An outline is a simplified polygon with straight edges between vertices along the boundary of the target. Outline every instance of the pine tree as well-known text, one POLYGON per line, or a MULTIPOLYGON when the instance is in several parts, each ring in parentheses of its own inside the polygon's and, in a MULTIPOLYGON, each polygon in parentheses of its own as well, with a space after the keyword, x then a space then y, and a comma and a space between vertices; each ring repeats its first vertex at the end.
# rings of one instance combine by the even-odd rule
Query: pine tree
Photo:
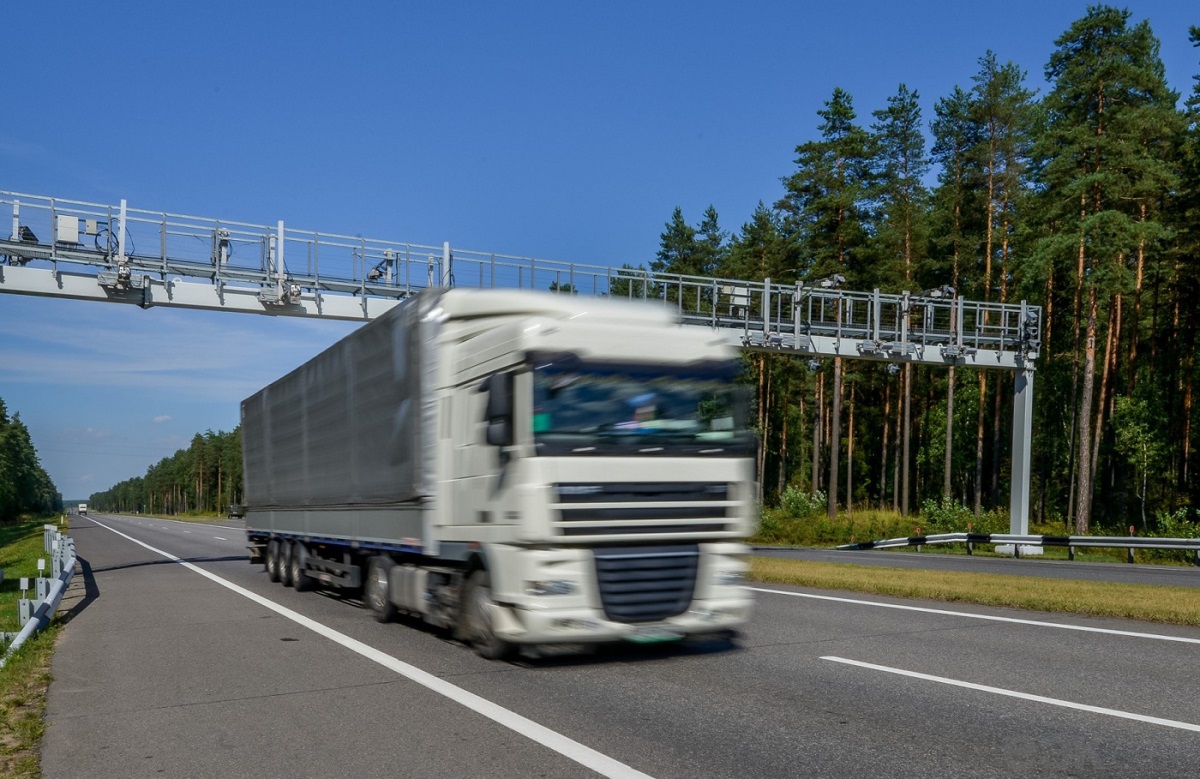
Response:
POLYGON ((1077 416, 1079 463, 1076 485, 1075 532, 1086 533, 1090 530, 1094 478, 1112 363, 1120 336, 1121 299, 1133 282, 1128 263, 1147 239, 1160 239, 1166 230, 1161 223, 1144 217, 1138 204, 1151 182, 1169 179, 1164 147, 1169 138, 1176 95, 1167 87, 1157 41, 1146 21, 1130 26, 1129 11, 1094 5, 1059 38, 1046 70, 1046 78, 1055 85, 1046 99, 1047 122, 1042 151, 1047 161, 1041 171, 1042 185, 1057 192, 1046 215, 1060 225, 1060 232, 1045 240, 1048 250, 1064 262, 1067 249, 1076 262, 1074 286, 1075 329, 1082 337, 1082 355, 1077 357, 1081 372, 1077 416), (1105 337, 1105 353, 1097 383, 1097 341, 1105 337))
MULTIPOLYGON (((949 97, 940 99, 935 106, 936 117, 932 125, 935 140, 932 150, 933 158, 940 165, 939 184, 933 195, 933 211, 931 217, 932 270, 935 277, 946 278, 956 291, 962 290, 961 271, 968 258, 972 257, 977 243, 976 230, 977 171, 972 164, 972 154, 979 144, 979 129, 973 115, 971 95, 956 86, 949 97)), ((952 493, 952 468, 954 444, 956 365, 950 364, 947 374, 947 401, 942 496, 949 497, 952 493)))
MULTIPOLYGON (((810 280, 837 273, 844 276, 852 287, 871 277, 870 258, 867 248, 873 179, 872 174, 873 146, 871 136, 857 124, 851 96, 840 88, 835 88, 832 97, 818 114, 824 121, 819 125, 820 139, 796 146, 796 172, 785 180, 786 194, 776 206, 788 215, 784 226, 808 263, 807 274, 810 280)), ((838 500, 838 474, 840 455, 842 384, 842 359, 834 358, 833 363, 828 494, 828 515, 834 519, 838 500)))
MULTIPOLYGON (((927 211, 928 192, 922 179, 929 169, 917 93, 901 83, 895 96, 888 98, 888 107, 874 112, 873 139, 871 146, 876 151, 875 164, 876 197, 881 212, 874 238, 880 260, 874 278, 862 280, 883 288, 912 290, 917 272, 917 260, 927 255, 927 211)), ((904 367, 902 410, 900 504, 902 514, 908 515, 911 481, 909 471, 911 460, 911 410, 913 366, 907 362, 904 367)))

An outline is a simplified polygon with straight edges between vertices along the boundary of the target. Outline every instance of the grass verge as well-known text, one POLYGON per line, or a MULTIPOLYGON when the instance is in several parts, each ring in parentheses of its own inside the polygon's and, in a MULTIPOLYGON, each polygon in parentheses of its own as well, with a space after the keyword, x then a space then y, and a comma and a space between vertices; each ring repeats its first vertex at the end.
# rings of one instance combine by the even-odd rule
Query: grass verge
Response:
POLYGON ((12 779, 38 779, 40 775, 40 747, 45 728, 44 714, 47 694, 51 679, 51 658, 60 628, 56 623, 49 628, 36 635, 8 659, 4 667, 0 669, 0 776, 12 779))
POLYGON ((1139 620, 1200 627, 1200 588, 1158 586, 946 571, 921 571, 879 568, 870 566, 790 560, 778 558, 754 557, 751 562, 750 578, 756 582, 781 584, 953 602, 1139 620))
MULTIPOLYGON (((17 603, 21 596, 20 577, 32 579, 38 576, 37 562, 38 558, 47 559, 45 576, 50 576, 50 555, 44 551, 43 532, 43 521, 34 520, 20 523, 0 525, 0 568, 4 575, 0 585, 0 632, 14 632, 20 629, 17 603)), ((35 594, 31 587, 28 596, 33 598, 35 594)))
MULTIPOLYGON (((51 657, 60 628, 57 619, 48 629, 36 635, 8 659, 0 670, 0 777, 16 779, 35 779, 40 776, 40 748, 45 726, 44 713, 50 680, 51 657)), ((21 596, 20 577, 32 579, 38 575, 37 562, 39 558, 48 560, 45 575, 49 575, 49 555, 44 551, 43 524, 54 523, 52 519, 0 525, 0 568, 5 572, 0 587, 0 632, 17 632, 20 628, 17 602, 21 596)), ((31 588, 27 596, 35 596, 31 588)), ((0 645, 1 653, 7 645, 0 645)))

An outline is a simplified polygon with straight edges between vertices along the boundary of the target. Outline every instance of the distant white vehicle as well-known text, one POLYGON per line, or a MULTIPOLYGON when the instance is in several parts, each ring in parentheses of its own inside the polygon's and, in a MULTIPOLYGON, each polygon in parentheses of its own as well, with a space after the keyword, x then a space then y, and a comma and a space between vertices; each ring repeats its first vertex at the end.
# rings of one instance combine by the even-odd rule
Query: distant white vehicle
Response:
POLYGON ((78 503, 78 513, 81 515, 87 515, 88 507, 87 503, 78 503))

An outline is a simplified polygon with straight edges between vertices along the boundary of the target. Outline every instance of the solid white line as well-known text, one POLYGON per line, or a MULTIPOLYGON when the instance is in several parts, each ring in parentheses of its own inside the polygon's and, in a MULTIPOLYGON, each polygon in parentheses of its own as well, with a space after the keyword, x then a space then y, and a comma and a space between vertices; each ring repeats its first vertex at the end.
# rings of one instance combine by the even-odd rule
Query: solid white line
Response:
POLYGON ((604 776, 616 779, 652 779, 648 775, 509 710, 370 646, 164 551, 158 549, 95 520, 90 521, 150 551, 166 558, 288 619, 384 667, 456 702, 604 776))
POLYGON ((218 536, 214 536, 213 538, 217 540, 227 540, 226 538, 218 536))
POLYGON ((1200 639, 1195 638, 1093 627, 997 616, 888 603, 796 592, 750 587, 749 589, 757 592, 875 607, 926 613, 938 615, 960 617, 999 622, 1129 637, 1195 644, 1200 644, 1200 639))
POLYGON ((1079 703, 958 680, 832 656, 822 656, 821 659, 888 673, 969 689, 1051 705, 1184 730, 1200 732, 1200 725, 1138 714, 1079 703))

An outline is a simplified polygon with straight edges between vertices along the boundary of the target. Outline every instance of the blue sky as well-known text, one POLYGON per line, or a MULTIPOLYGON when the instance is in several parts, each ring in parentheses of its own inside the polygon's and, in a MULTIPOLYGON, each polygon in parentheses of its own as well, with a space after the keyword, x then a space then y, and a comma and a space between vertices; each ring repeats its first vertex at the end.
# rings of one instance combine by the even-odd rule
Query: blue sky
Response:
MULTIPOLYGON (((61 0, 55 3, 18 3, 5 8, 5 121, 0 122, 0 190, 182 213, 394 240, 607 265, 648 263, 675 205, 695 224, 711 203, 730 232, 747 220, 759 200, 774 202, 794 164, 794 147, 816 136, 817 112, 837 85, 850 92, 863 125, 902 81, 920 93, 927 122, 937 99, 970 79, 988 48, 1028 70, 1030 87, 1044 89, 1043 69, 1057 37, 1086 10, 1086 2, 790 2, 421 3, 397 2, 93 2, 61 0)), ((353 325, 245 315, 151 309, 0 294, 0 398, 28 424, 43 463, 68 500, 136 476, 207 429, 228 430, 238 423, 238 401, 345 334, 353 325)), ((1183 0, 1129 2, 1135 20, 1148 19, 1160 39, 1170 84, 1186 96, 1200 70, 1200 53, 1187 43, 1188 24, 1200 24, 1200 11, 1183 0)))

